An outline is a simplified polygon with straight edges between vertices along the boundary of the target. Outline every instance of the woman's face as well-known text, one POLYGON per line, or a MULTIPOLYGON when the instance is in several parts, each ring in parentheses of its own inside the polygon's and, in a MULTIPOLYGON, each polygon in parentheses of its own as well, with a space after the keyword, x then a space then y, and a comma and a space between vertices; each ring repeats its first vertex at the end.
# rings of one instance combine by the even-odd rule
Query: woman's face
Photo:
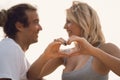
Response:
POLYGON ((73 35, 80 36, 81 34, 81 30, 79 25, 74 22, 67 19, 66 22, 65 27, 64 25, 64 30, 65 28, 67 32, 69 37, 73 35))

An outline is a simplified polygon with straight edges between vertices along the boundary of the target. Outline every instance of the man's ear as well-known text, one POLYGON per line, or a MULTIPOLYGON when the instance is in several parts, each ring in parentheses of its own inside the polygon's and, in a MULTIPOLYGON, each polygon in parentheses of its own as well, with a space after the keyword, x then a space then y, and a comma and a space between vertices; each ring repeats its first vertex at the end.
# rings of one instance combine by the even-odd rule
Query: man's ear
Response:
POLYGON ((18 31, 22 31, 24 29, 24 25, 22 23, 18 22, 17 21, 15 25, 18 31))

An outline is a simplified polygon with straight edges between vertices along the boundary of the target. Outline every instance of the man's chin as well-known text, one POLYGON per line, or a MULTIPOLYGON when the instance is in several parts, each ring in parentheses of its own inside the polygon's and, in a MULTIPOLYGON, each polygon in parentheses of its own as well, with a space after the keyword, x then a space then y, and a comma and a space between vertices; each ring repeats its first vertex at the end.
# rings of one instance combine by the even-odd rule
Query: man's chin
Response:
POLYGON ((39 41, 37 40, 33 40, 35 41, 31 43, 37 43, 39 41))

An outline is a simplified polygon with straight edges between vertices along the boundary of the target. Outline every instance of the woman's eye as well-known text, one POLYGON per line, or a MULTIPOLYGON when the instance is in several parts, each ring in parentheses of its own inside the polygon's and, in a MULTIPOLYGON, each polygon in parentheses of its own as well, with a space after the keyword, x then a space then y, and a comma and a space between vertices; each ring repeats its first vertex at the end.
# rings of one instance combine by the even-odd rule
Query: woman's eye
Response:
POLYGON ((67 20, 66 24, 67 22, 67 26, 71 26, 72 22, 67 20))
POLYGON ((71 23, 71 22, 67 20, 67 23, 71 23))

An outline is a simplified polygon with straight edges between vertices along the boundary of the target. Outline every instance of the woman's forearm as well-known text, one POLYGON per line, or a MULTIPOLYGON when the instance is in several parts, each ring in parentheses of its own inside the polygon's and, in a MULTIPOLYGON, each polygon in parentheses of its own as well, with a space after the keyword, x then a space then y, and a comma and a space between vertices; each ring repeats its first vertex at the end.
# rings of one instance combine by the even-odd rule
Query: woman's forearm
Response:
POLYGON ((98 48, 94 48, 94 50, 92 50, 92 55, 97 58, 102 62, 103 62, 104 66, 105 65, 111 70, 115 73, 120 76, 120 58, 113 56, 109 54, 98 48))

